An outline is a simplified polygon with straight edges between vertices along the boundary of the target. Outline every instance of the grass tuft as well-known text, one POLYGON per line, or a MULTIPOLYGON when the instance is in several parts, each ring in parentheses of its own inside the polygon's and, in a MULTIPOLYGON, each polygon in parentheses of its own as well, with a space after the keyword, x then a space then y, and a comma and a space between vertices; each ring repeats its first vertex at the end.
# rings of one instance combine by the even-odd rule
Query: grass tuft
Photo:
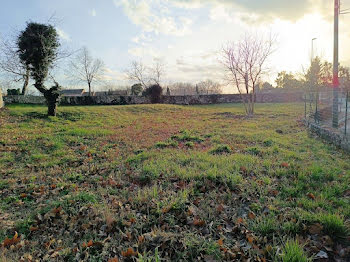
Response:
POLYGON ((212 155, 219 154, 229 154, 233 151, 232 150, 228 145, 217 145, 217 146, 213 148, 210 150, 210 154, 214 154, 212 155))
POLYGON ((284 246, 281 256, 281 259, 277 261, 288 262, 309 262, 313 261, 309 258, 308 257, 302 247, 297 240, 288 240, 284 246))

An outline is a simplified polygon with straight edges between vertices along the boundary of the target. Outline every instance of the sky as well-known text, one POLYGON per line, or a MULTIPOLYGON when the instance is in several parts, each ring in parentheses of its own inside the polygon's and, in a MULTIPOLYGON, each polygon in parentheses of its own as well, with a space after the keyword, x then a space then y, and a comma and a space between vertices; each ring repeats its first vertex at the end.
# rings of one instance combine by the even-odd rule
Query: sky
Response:
MULTIPOLYGON (((125 71, 133 60, 142 61, 146 64, 152 63, 155 58, 160 58, 166 65, 165 84, 177 82, 197 82, 208 79, 219 81, 223 80, 223 68, 220 62, 222 46, 238 40, 247 34, 260 35, 272 34, 276 36, 275 51, 268 61, 269 73, 263 78, 273 83, 278 71, 302 72, 310 63, 311 49, 311 38, 318 38, 314 42, 314 54, 332 62, 333 36, 333 0, 180 0, 17 0, 3 0, 0 12, 0 37, 7 37, 16 31, 24 29, 27 21, 53 23, 59 32, 62 45, 74 51, 86 45, 94 57, 102 59, 106 66, 106 78, 115 85, 131 84, 125 79, 125 71)), ((346 47, 350 45, 350 28, 346 26, 350 21, 350 14, 341 16, 340 29, 340 63, 350 66, 350 50, 346 47)), ((342 0, 342 8, 350 7, 350 0, 342 0)), ((233 92, 231 87, 226 87, 225 92, 233 92)))

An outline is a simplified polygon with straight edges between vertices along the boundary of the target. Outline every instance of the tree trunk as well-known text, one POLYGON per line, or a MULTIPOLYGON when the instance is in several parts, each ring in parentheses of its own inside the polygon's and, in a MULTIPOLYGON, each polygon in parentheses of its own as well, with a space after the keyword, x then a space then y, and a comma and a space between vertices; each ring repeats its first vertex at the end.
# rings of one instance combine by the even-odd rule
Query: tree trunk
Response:
POLYGON ((57 102, 52 101, 48 101, 48 116, 56 116, 57 110, 57 102))
POLYGON ((22 95, 25 95, 26 94, 29 82, 30 72, 28 68, 26 69, 26 73, 24 77, 24 82, 22 90, 22 95))
POLYGON ((91 95, 91 86, 90 82, 88 82, 89 94, 90 97, 91 95))
POLYGON ((251 98, 251 115, 255 114, 254 113, 254 109, 255 97, 254 91, 250 94, 251 98))
POLYGON ((57 110, 57 106, 59 99, 60 95, 59 88, 58 84, 56 82, 56 86, 54 86, 48 90, 45 90, 44 95, 44 96, 46 99, 48 107, 48 116, 56 116, 57 110))

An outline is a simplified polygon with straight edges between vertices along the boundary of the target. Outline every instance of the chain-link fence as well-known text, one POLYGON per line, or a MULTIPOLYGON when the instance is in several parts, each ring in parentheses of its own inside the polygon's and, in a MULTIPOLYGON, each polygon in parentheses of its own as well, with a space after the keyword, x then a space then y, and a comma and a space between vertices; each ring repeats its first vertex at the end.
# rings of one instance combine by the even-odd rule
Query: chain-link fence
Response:
POLYGON ((319 126, 346 136, 350 136, 350 110, 349 91, 340 90, 336 92, 329 90, 331 91, 313 92, 309 92, 305 93, 304 98, 305 114, 305 118, 307 122, 315 124, 319 126))

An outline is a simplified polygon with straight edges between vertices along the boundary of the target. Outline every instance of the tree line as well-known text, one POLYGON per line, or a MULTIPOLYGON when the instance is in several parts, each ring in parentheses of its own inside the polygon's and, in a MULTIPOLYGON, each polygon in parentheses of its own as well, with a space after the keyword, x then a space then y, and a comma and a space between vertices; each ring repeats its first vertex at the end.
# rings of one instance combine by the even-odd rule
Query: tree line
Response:
MULTIPOLYGON (((14 81, 22 81, 23 85, 21 93, 26 94, 29 82, 33 81, 34 86, 46 99, 48 106, 48 115, 55 116, 61 87, 54 77, 53 71, 62 59, 69 58, 69 63, 66 72, 67 76, 77 82, 86 84, 91 95, 93 86, 104 79, 105 67, 102 60, 94 58, 86 47, 74 52, 66 52, 62 51, 59 35, 55 27, 49 24, 44 24, 29 22, 24 30, 18 33, 12 41, 3 41, 1 45, 0 70, 12 76, 14 81), (51 87, 46 87, 51 79, 51 87)), ((273 89, 269 82, 261 83, 262 76, 268 73, 267 63, 269 58, 275 49, 275 39, 271 36, 256 36, 248 35, 238 41, 227 44, 222 50, 221 62, 225 72, 225 78, 226 84, 235 87, 241 95, 247 115, 254 115, 255 93, 265 89, 273 89)), ((146 95, 151 97, 152 102, 159 102, 163 91, 162 85, 165 77, 166 66, 163 60, 155 58, 153 63, 147 65, 139 61, 133 61, 125 73, 128 79, 134 83, 131 88, 131 95, 146 95)), ((332 64, 315 57, 306 72, 297 76, 282 70, 278 75, 276 81, 276 88, 287 90, 293 89, 314 90, 332 85, 332 64)), ((168 86, 165 91, 167 95, 186 95, 222 93, 222 86, 218 83, 207 79, 195 85, 188 83, 176 83, 168 86)), ((340 66, 340 77, 347 86, 350 82, 349 68, 340 66)))
MULTIPOLYGON (((274 86, 268 82, 260 83, 258 87, 259 90, 278 89, 289 90, 300 90, 316 92, 317 90, 332 87, 333 71, 333 64, 327 61, 322 61, 321 57, 315 57, 312 61, 310 67, 304 72, 294 74, 290 72, 283 71, 279 72, 275 81, 275 86, 274 86)), ((342 87, 348 89, 350 86, 350 68, 340 65, 339 68, 339 78, 340 78, 342 87)))

